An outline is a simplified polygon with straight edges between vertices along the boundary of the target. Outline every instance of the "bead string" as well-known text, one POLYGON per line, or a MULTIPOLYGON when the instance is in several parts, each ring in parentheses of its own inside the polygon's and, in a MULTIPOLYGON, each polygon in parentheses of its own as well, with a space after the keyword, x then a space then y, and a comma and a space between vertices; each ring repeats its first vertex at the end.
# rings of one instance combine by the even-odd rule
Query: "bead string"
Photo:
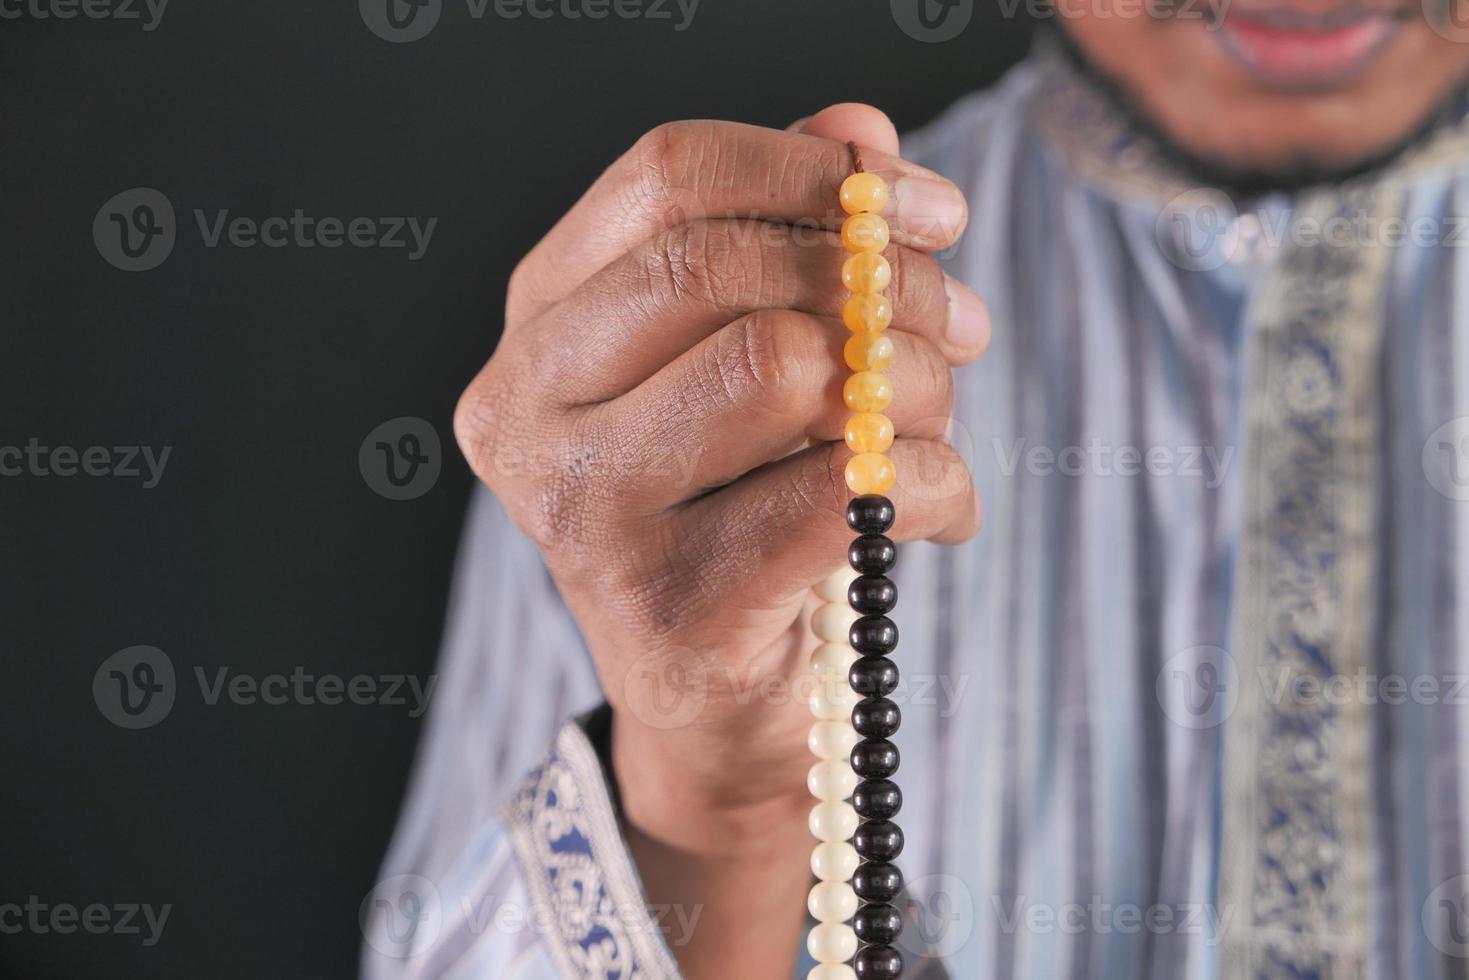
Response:
POLYGON ((893 343, 885 334, 893 309, 883 293, 892 275, 883 253, 891 234, 881 214, 889 195, 883 179, 864 171, 856 144, 848 143, 855 170, 840 186, 840 203, 849 216, 842 225, 841 242, 850 254, 842 266, 842 281, 852 294, 843 308, 843 321, 852 333, 842 355, 853 372, 843 387, 844 403, 852 410, 843 435, 853 454, 844 476, 854 496, 847 509, 847 524, 858 535, 848 550, 848 562, 860 577, 838 571, 815 588, 824 603, 813 616, 812 627, 821 643, 810 663, 815 682, 810 706, 818 719, 810 732, 809 747, 821 760, 812 768, 807 785, 819 801, 810 816, 811 831, 821 841, 813 852, 812 869, 819 881, 809 894, 808 909, 818 923, 808 935, 808 949, 816 963, 807 980, 897 980, 904 970, 901 956, 893 946, 901 930, 902 917, 892 902, 904 886, 901 874, 892 862, 903 848, 903 833, 891 819, 901 807, 901 792, 890 778, 900 764, 897 747, 889 740, 900 724, 899 707, 887 697, 898 686, 898 667, 886 656, 897 647, 897 627, 887 615, 896 604, 896 586, 886 575, 896 560, 895 544, 885 536, 895 518, 894 506, 883 494, 893 486, 897 472, 886 454, 895 439, 892 421, 882 413, 892 399, 891 382, 880 372, 892 361, 893 343))

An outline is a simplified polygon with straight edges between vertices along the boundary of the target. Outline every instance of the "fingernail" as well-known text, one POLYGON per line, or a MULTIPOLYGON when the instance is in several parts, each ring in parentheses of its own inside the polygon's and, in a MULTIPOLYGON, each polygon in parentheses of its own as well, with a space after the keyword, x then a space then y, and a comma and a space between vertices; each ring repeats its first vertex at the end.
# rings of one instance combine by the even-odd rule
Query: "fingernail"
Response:
POLYGON ((944 180, 909 175, 900 177, 894 183, 893 196, 896 202, 893 214, 909 234, 918 236, 929 242, 946 244, 957 240, 967 218, 967 207, 964 197, 954 185, 944 180))
POLYGON ((978 355, 988 343, 991 328, 988 310, 980 297, 966 285, 945 274, 945 287, 948 303, 948 316, 945 332, 946 339, 953 347, 978 355))

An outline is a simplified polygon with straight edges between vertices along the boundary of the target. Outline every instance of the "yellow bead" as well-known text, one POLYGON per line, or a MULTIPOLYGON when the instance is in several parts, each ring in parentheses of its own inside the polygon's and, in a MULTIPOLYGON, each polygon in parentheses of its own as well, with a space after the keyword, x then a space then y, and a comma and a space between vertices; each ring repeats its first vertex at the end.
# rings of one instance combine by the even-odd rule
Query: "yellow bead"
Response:
POLYGON ((849 298, 843 309, 843 320, 848 329, 856 333, 875 333, 884 330, 891 322, 893 315, 891 304, 885 296, 869 293, 859 293, 849 298))
POLYGON ((880 215, 871 213, 860 213, 848 217, 844 222, 841 229, 841 239, 846 250, 850 252, 882 252, 890 242, 890 230, 888 224, 880 215))
POLYGON ((886 493, 895 483, 896 473, 894 465, 888 457, 874 452, 858 454, 848 462, 845 472, 846 482, 850 490, 857 495, 886 493))
POLYGON ((859 413, 850 417, 846 424, 844 435, 847 446, 855 453, 885 453, 894 442, 894 428, 890 419, 883 414, 875 413, 859 413))
POLYGON ((878 293, 886 289, 891 279, 891 268, 888 262, 881 254, 874 252, 860 252, 850 256, 844 263, 841 272, 843 284, 854 293, 878 293))
POLYGON ((850 337, 844 347, 844 362, 854 371, 874 370, 881 371, 891 363, 894 352, 893 341, 883 333, 858 333, 850 337))
POLYGON ((863 371, 851 375, 844 385, 843 393, 844 401, 849 408, 857 412, 881 412, 892 401, 893 393, 890 381, 881 373, 874 371, 863 371))
POLYGON ((881 213, 886 206, 888 199, 888 189, 882 178, 872 173, 865 172, 849 175, 842 184, 839 193, 842 209, 850 215, 866 212, 881 213))

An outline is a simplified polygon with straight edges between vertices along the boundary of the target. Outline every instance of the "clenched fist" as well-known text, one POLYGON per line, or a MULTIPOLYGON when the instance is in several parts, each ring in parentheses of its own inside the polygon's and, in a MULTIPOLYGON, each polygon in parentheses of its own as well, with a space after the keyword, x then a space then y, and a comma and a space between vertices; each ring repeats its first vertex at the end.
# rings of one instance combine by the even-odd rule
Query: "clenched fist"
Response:
POLYGON ((944 274, 930 253, 953 245, 967 221, 965 199, 949 181, 900 159, 894 128, 876 109, 843 104, 781 132, 724 122, 676 122, 651 131, 609 169, 521 262, 510 279, 504 339, 460 400, 454 426, 463 453, 518 526, 537 543, 587 642, 613 710, 613 759, 633 850, 651 900, 701 907, 691 943, 674 951, 688 977, 730 976, 730 956, 739 956, 739 976, 789 976, 804 914, 809 713, 800 694, 810 651, 811 585, 841 567, 847 544, 843 385, 843 342, 839 185, 853 170, 845 140, 862 146, 863 166, 888 181, 894 358, 886 372, 893 384, 895 539, 958 542, 975 533, 979 513, 967 469, 943 439, 952 393, 951 367, 981 355, 990 331, 979 297, 944 274), (670 706, 660 689, 671 675, 698 691, 692 709, 670 706))

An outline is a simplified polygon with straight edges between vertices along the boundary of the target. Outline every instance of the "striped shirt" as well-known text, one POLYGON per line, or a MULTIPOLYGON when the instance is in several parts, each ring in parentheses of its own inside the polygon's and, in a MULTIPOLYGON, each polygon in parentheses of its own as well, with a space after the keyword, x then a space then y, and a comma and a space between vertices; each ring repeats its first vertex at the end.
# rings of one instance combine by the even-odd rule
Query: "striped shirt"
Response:
MULTIPOLYGON (((985 507, 985 530, 964 546, 905 545, 902 563, 903 768, 908 975, 977 978, 1447 977, 1469 971, 1469 689, 1469 234, 1469 127, 1450 123, 1384 172, 1354 183, 1265 198, 1244 209, 1173 170, 1151 144, 1055 57, 1040 53, 991 91, 969 97, 905 143, 905 155, 952 178, 970 197, 971 225, 945 267, 986 297, 996 326, 988 356, 958 375, 953 440, 971 464, 985 507)), ((485 491, 474 501, 461 551, 435 702, 395 840, 364 912, 366 978, 674 978, 673 946, 694 926, 644 904, 597 759, 600 721, 566 724, 602 701, 582 639, 533 548, 485 491)))

